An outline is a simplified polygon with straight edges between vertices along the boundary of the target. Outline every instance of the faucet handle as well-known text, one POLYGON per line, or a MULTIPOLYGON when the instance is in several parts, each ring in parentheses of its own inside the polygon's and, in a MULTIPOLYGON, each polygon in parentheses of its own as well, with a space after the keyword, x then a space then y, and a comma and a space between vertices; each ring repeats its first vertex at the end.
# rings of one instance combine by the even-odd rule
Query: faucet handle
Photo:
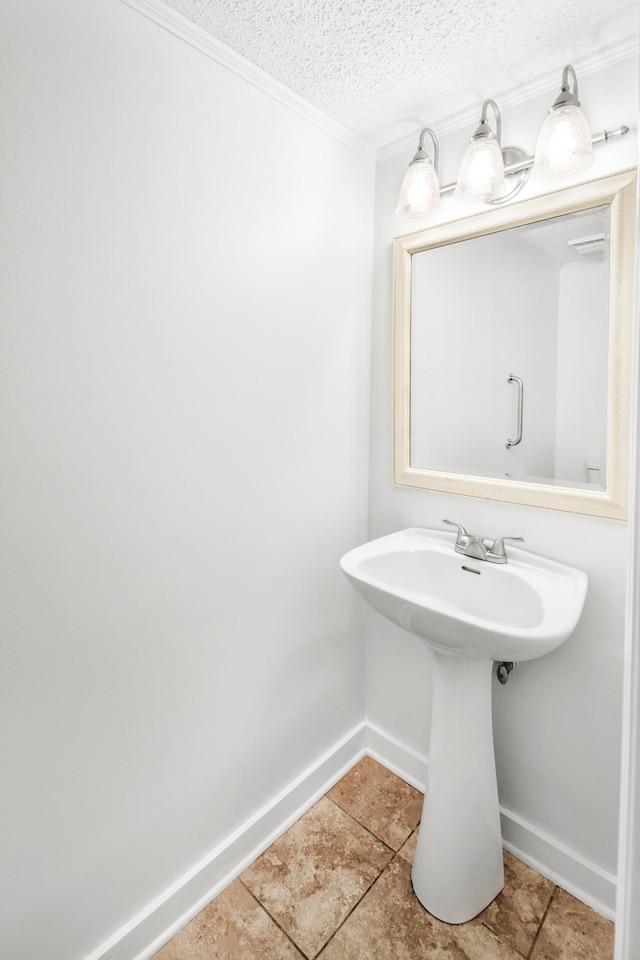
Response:
POLYGON ((465 528, 460 524, 443 518, 443 523, 456 527, 458 531, 456 539, 456 543, 463 542, 461 538, 469 536, 465 528))
POLYGON ((498 538, 497 538, 489 549, 487 554, 488 558, 496 562, 507 563, 507 556, 505 548, 505 541, 516 542, 524 542, 524 537, 515 537, 503 536, 498 538))

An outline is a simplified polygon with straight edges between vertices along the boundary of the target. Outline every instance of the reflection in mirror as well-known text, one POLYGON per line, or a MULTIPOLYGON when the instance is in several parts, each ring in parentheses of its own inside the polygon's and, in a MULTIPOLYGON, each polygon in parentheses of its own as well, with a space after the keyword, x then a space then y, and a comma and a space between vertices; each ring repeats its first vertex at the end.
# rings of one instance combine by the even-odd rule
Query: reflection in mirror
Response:
POLYGON ((622 519, 627 516, 628 442, 635 194, 636 170, 630 170, 429 228, 394 240, 394 483, 403 486, 622 519))
POLYGON ((411 358, 411 466, 453 473, 606 488, 610 205, 601 206, 416 253, 412 259, 411 358), (453 276, 465 279, 452 284, 453 276))

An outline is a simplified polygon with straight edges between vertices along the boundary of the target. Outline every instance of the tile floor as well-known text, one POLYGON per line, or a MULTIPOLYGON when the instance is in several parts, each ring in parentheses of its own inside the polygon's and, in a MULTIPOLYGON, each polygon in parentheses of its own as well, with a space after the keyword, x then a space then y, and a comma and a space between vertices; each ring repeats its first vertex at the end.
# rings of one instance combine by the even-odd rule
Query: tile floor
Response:
POLYGON ((578 960, 613 960, 613 924, 509 854, 505 852, 505 889, 485 911, 469 923, 451 926, 434 919, 419 903, 412 892, 410 876, 423 795, 367 756, 161 950, 153 960, 335 960, 578 960))

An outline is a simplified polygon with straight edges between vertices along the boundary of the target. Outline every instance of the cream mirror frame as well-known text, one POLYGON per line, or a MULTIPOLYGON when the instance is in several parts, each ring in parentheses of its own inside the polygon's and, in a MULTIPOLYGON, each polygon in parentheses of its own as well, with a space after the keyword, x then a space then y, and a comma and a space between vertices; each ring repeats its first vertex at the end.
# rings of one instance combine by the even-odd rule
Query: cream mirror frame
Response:
MULTIPOLYGON (((627 518, 629 452, 631 321, 633 297, 633 260, 636 172, 632 169, 586 183, 433 227, 394 240, 394 485, 540 507, 620 520, 627 518), (412 259, 414 254, 605 205, 610 206, 610 232, 607 401, 606 486, 586 489, 579 485, 480 476, 449 472, 411 465, 411 361, 412 259)), ((451 389, 455 389, 455 369, 451 367, 451 389)), ((481 301, 477 323, 482 322, 481 301)), ((443 363, 451 363, 451 358, 443 358, 443 363)))

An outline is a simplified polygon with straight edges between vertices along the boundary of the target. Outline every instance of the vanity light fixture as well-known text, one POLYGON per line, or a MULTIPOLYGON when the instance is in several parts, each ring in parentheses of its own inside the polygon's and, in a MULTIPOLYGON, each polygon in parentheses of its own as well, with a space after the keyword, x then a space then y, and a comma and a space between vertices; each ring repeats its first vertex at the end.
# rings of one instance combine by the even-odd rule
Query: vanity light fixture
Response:
POLYGON ((440 190, 437 171, 439 154, 439 147, 436 135, 431 128, 426 127, 421 130, 418 149, 411 162, 403 180, 396 212, 399 216, 407 214, 425 213, 439 202, 440 190), (425 137, 430 136, 433 144, 434 156, 433 163, 425 151, 425 137))
POLYGON ((501 117, 496 102, 488 98, 483 105, 480 123, 471 138, 460 166, 455 194, 459 198, 472 201, 491 201, 505 193, 504 161, 501 144, 501 117), (494 134, 488 123, 487 110, 490 106, 494 113, 496 130, 494 134))
POLYGON ((578 85, 575 71, 570 64, 563 69, 561 90, 549 111, 539 134, 535 156, 536 173, 547 179, 568 177, 585 169, 593 162, 593 155, 591 135, 578 98, 578 85))
POLYGON ((591 136, 579 104, 577 79, 574 68, 569 65, 563 69, 561 89, 540 132, 535 156, 528 156, 518 147, 501 147, 501 116, 495 101, 488 99, 483 104, 480 123, 473 135, 461 163, 458 180, 438 188, 437 172, 438 160, 438 141, 433 130, 425 128, 421 131, 418 149, 403 180, 396 212, 398 216, 420 216, 432 209, 440 197, 452 194, 461 199, 495 205, 509 201, 521 191, 533 167, 547 180, 567 178, 585 169, 592 160, 592 146, 629 133, 627 125, 591 136), (431 137, 434 147, 434 163, 427 158, 424 141, 427 135, 431 137), (487 111, 490 106, 495 115, 495 133, 488 124, 487 111))

